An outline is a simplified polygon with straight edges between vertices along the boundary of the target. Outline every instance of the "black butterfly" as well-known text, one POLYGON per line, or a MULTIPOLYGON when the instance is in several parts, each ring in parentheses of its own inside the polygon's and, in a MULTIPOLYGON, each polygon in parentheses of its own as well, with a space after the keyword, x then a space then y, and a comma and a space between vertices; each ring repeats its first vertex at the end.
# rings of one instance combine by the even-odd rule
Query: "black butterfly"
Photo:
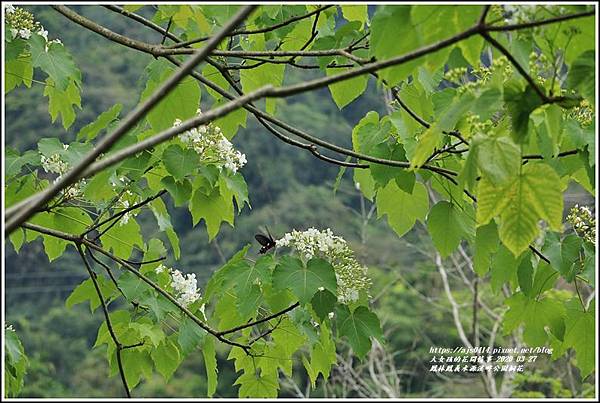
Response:
POLYGON ((259 254, 263 254, 267 252, 269 250, 275 247, 277 245, 276 244, 267 227, 267 232, 268 236, 261 234, 257 234, 255 235, 255 239, 262 245, 260 249, 259 254))

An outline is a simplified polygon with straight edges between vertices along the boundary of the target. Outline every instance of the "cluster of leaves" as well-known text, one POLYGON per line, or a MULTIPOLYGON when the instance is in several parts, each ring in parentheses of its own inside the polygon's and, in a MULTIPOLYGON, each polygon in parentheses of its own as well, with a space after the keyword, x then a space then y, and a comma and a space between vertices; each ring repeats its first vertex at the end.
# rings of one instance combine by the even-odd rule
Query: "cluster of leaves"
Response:
MULTIPOLYGON (((595 108, 594 92, 589 79, 594 73, 593 18, 550 24, 509 36, 501 32, 491 34, 512 53, 527 74, 535 73, 535 87, 516 69, 494 68, 492 61, 503 55, 497 47, 488 46, 478 34, 409 62, 377 71, 377 82, 397 93, 401 107, 384 117, 369 111, 352 130, 353 152, 397 162, 402 167, 373 163, 366 169, 354 169, 354 179, 364 196, 376 204, 378 217, 384 217, 400 238, 420 221, 426 225, 438 253, 446 258, 465 240, 474 254, 476 274, 488 277, 495 291, 508 283, 515 291, 508 300, 504 328, 508 333, 524 323, 524 340, 533 345, 552 343, 556 358, 572 347, 577 353, 577 362, 584 378, 593 370, 594 305, 587 306, 573 292, 553 289, 559 277, 577 288, 577 280, 593 285, 593 248, 576 236, 563 233, 563 192, 572 180, 594 193, 594 123, 580 121, 568 108, 595 108), (465 79, 458 83, 443 79, 446 68, 466 68, 465 79), (545 54, 551 65, 528 65, 531 54, 545 54), (537 241, 548 261, 539 258, 528 249, 537 241), (560 102, 538 94, 560 94, 560 102), (543 220, 552 232, 543 231, 538 224, 543 220), (471 72, 489 70, 484 77, 471 72), (432 123, 425 125, 414 114, 432 123)), ((135 308, 110 311, 110 321, 124 349, 117 348, 107 322, 99 329, 96 346, 106 344, 112 375, 122 371, 130 388, 156 370, 168 380, 186 355, 198 347, 203 350, 208 376, 208 396, 215 392, 217 377, 214 342, 226 334, 239 334, 231 342, 250 347, 232 347, 229 357, 235 360, 240 396, 277 396, 279 371, 291 376, 293 357, 298 351, 314 386, 319 373, 326 379, 335 360, 336 338, 345 337, 359 359, 369 351, 372 337, 382 340, 380 324, 365 298, 350 306, 338 304, 334 269, 325 260, 267 256, 253 262, 246 258, 247 246, 215 273, 207 285, 202 300, 189 306, 189 313, 217 331, 211 335, 157 290, 170 290, 169 273, 155 273, 156 263, 142 264, 139 271, 159 287, 155 289, 130 272, 123 272, 114 282, 100 275, 96 279, 102 297, 111 304, 122 297, 135 308), (294 309, 252 326, 243 325, 295 305, 294 309)), ((210 240, 218 234, 222 221, 234 225, 234 216, 250 201, 243 176, 202 161, 176 137, 137 154, 87 180, 79 196, 56 198, 29 223, 77 235, 96 230, 98 244, 123 260, 140 253, 147 262, 167 254, 162 239, 144 237, 135 218, 124 219, 128 207, 138 203, 149 206, 160 230, 169 239, 174 259, 179 259, 179 240, 160 192, 167 191, 176 207, 188 206, 194 225, 204 219, 210 240)), ((473 26, 481 16, 481 6, 380 6, 370 20, 365 6, 342 6, 326 8, 314 19, 305 18, 259 34, 247 34, 229 43, 245 51, 351 49, 356 60, 385 60, 437 42, 473 26), (358 46, 368 32, 369 46, 358 46), (347 22, 337 29, 336 20, 343 17, 347 22)), ((65 129, 74 122, 73 105, 79 105, 80 73, 62 44, 47 45, 43 37, 34 34, 28 39, 7 39, 7 72, 22 78, 6 86, 8 92, 20 84, 31 85, 34 66, 47 73, 46 88, 53 121, 60 112, 65 129)), ((57 156, 72 167, 93 147, 99 134, 117 126, 121 105, 115 105, 81 130, 67 148, 55 139, 40 139, 37 151, 6 151, 6 206, 12 205, 49 186, 53 178, 43 172, 43 159, 57 156)), ((186 77, 105 155, 109 155, 194 116, 201 102, 201 87, 194 78, 186 77)), ((159 5, 153 20, 158 23, 172 22, 173 32, 184 40, 212 35, 237 11, 235 6, 159 5)), ((244 93, 267 85, 282 86, 288 64, 261 62, 249 69, 227 57, 215 57, 222 65, 239 67, 237 77, 244 93)), ((264 29, 316 8, 300 5, 262 6, 245 22, 248 27, 264 29)), ((20 228, 10 236, 15 249, 41 235, 50 261, 63 254, 70 241, 20 228)), ((364 75, 328 86, 335 103, 342 109, 365 91, 369 77, 364 75)), ((148 65, 141 101, 151 96, 176 68, 161 58, 148 65)), ((89 301, 92 312, 103 304, 91 278, 80 285, 67 300, 67 305, 89 301)), ((246 111, 241 109, 213 122, 230 140, 246 122, 246 111)), ((318 57, 318 67, 328 75, 339 73, 347 59, 341 55, 318 57)), ((231 82, 211 62, 201 72, 224 89, 231 89, 231 82)), ((216 107, 227 100, 209 88, 204 102, 216 107)), ((536 20, 553 16, 542 6, 532 17, 536 20)), ((266 113, 276 112, 276 99, 265 100, 266 113)), ((489 20, 504 16, 500 6, 491 9, 489 20)), ((568 6, 566 12, 580 11, 578 6, 568 6)), ((299 57, 290 64, 311 58, 299 57)))

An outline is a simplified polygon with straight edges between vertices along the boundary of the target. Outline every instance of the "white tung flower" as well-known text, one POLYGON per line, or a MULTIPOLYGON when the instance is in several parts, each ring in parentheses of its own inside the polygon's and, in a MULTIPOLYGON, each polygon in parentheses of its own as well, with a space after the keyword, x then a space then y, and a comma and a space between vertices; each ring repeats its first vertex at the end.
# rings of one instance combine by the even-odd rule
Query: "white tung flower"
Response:
POLYGON ((184 275, 178 270, 171 268, 170 267, 169 272, 171 276, 171 285, 179 303, 186 307, 193 303, 201 297, 201 293, 197 287, 197 281, 195 273, 184 275))
POLYGON ((48 31, 46 30, 42 27, 37 33, 39 35, 43 37, 44 37, 45 40, 48 41, 48 31))
MULTIPOLYGON (((226 169, 235 173, 247 163, 246 156, 242 153, 234 149, 233 145, 223 134, 219 127, 211 124, 199 126, 186 131, 179 135, 179 138, 186 147, 195 151, 201 158, 202 162, 215 164, 220 169, 226 169)), ((181 125, 181 120, 175 119, 173 126, 176 127, 181 125)), ((200 109, 197 114, 201 114, 200 109)))
POLYGON ((31 35, 31 31, 29 29, 25 28, 18 30, 18 34, 21 38, 25 39, 29 39, 31 35))

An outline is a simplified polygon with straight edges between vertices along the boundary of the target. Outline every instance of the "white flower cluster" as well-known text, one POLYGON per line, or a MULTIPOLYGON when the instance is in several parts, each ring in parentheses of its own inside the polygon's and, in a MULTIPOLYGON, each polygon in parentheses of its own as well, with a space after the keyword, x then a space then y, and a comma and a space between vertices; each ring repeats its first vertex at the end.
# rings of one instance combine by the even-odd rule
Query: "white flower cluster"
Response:
POLYGON ((15 7, 11 5, 7 5, 5 8, 6 22, 10 28, 11 33, 13 38, 29 39, 33 32, 43 37, 46 41, 46 52, 48 49, 48 45, 52 43, 63 43, 58 39, 48 41, 48 32, 39 22, 35 21, 33 14, 19 7, 15 7))
POLYGON ((178 269, 168 268, 162 264, 155 269, 155 271, 158 275, 167 269, 171 277, 171 284, 177 300, 180 304, 186 307, 198 300, 202 296, 197 286, 197 281, 195 273, 183 275, 178 269))
MULTIPOLYGON (((232 144, 223 134, 219 127, 209 123, 189 130, 179 135, 179 139, 189 148, 194 150, 201 158, 202 162, 209 163, 213 163, 221 169, 224 168, 229 170, 234 173, 245 165, 247 161, 245 154, 234 149, 232 144)), ((178 118, 174 123, 174 127, 178 126, 182 123, 178 118)), ((199 108, 197 114, 201 113, 199 108)))
POLYGON ((338 286, 338 301, 342 303, 354 302, 358 300, 360 291, 368 291, 371 281, 367 275, 367 267, 362 265, 355 259, 354 254, 343 238, 334 235, 330 228, 320 231, 314 228, 310 228, 305 231, 300 231, 294 230, 290 233, 286 233, 282 238, 276 241, 277 247, 289 247, 295 249, 297 253, 305 259, 308 260, 314 257, 320 257, 330 262, 334 268, 338 286))
MULTIPOLYGON (((60 180, 63 175, 69 170, 69 164, 61 158, 60 154, 57 153, 47 157, 40 153, 40 161, 45 172, 50 173, 58 174, 58 177, 54 181, 55 183, 60 180)), ((69 186, 62 191, 61 195, 67 199, 72 199, 81 196, 87 183, 85 179, 82 179, 77 182, 69 186)), ((63 148, 67 150, 69 145, 63 144, 63 148)))
POLYGON ((5 330, 6 330, 10 331, 15 332, 15 329, 14 329, 12 324, 9 324, 5 322, 4 324, 5 330))
MULTIPOLYGON (((136 197, 133 192, 128 189, 124 190, 124 196, 127 196, 129 199, 120 198, 118 202, 117 206, 124 210, 130 207, 130 200, 134 200, 133 204, 137 203, 136 197)), ((129 219, 135 217, 139 214, 139 210, 131 210, 122 215, 119 221, 119 226, 122 226, 128 223, 129 219)), ((115 191, 118 186, 126 186, 129 182, 129 178, 122 176, 114 180, 111 181, 111 185, 115 191)))
POLYGON ((596 241, 596 220, 589 208, 584 206, 579 206, 577 203, 570 211, 570 213, 567 217, 567 221, 572 225, 575 231, 582 239, 595 245, 596 241))

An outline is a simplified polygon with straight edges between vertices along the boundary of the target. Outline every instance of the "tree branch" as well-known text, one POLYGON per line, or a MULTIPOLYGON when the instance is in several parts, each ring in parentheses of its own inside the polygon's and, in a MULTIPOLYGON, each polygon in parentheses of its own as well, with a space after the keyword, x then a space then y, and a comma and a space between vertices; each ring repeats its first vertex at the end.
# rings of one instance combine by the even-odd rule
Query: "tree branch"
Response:
MULTIPOLYGON (((332 5, 325 5, 327 6, 322 6, 312 11, 305 14, 289 18, 289 19, 280 23, 270 26, 262 28, 251 30, 246 29, 242 30, 237 30, 232 32, 228 34, 228 36, 247 35, 257 34, 262 33, 273 31, 282 27, 286 26, 290 24, 310 17, 323 11, 329 8, 334 6, 332 5)), ((210 37, 202 37, 183 42, 175 41, 179 43, 168 47, 170 49, 174 49, 179 48, 186 47, 193 44, 205 41, 210 37)))
POLYGON ((116 356, 120 375, 127 397, 131 398, 130 392, 125 375, 121 354, 123 347, 123 345, 119 342, 111 322, 110 317, 106 303, 96 279, 96 275, 92 270, 89 263, 86 258, 80 244, 76 244, 77 250, 83 262, 94 285, 97 295, 100 300, 109 333, 116 347, 116 356))

